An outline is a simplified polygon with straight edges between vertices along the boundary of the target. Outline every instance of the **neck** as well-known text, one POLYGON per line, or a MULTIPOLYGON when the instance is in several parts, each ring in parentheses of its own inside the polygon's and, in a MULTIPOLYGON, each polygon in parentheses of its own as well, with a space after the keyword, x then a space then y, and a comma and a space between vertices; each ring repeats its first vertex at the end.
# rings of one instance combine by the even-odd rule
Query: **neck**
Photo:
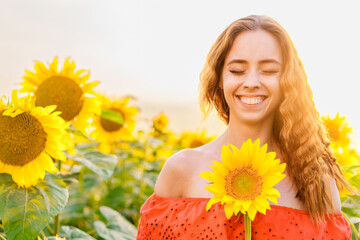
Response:
POLYGON ((264 122, 261 124, 249 124, 231 121, 230 121, 228 126, 226 130, 219 138, 221 145, 226 145, 229 143, 236 146, 239 149, 243 143, 250 139, 254 142, 258 137, 260 140, 260 147, 267 143, 267 151, 274 151, 279 153, 279 149, 275 139, 272 132, 272 122, 264 122))

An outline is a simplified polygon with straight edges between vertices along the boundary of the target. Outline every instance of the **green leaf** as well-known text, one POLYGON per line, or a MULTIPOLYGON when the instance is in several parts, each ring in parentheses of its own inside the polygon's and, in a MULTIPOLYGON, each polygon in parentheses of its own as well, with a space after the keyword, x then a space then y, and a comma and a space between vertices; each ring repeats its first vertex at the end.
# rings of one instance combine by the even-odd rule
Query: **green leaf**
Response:
MULTIPOLYGON (((68 222, 69 221, 73 219, 79 218, 83 218, 82 214, 87 203, 89 196, 88 192, 84 191, 84 190, 78 183, 74 183, 70 185, 69 186, 69 200, 65 207, 62 211, 61 217, 62 221, 68 222)), ((91 170, 85 169, 89 171, 91 170)))
POLYGON ((360 174, 358 174, 349 179, 350 184, 351 184, 357 188, 360 189, 360 174))
POLYGON ((129 238, 124 234, 120 232, 118 232, 114 230, 108 229, 106 225, 103 222, 99 221, 95 221, 94 224, 95 229, 98 235, 102 238, 108 240, 128 240, 129 238))
POLYGON ((124 239, 135 239, 137 235, 137 228, 118 212, 110 208, 105 206, 100 206, 100 211, 107 220, 107 227, 109 230, 113 230, 117 232, 122 233, 124 239))
POLYGON ((359 204, 360 202, 360 196, 358 195, 347 195, 349 198, 353 200, 358 202, 359 204))
POLYGON ((65 206, 68 200, 69 195, 67 190, 66 185, 59 177, 53 174, 47 174, 44 180, 44 181, 38 183, 38 187, 44 190, 50 202, 50 205, 49 218, 51 218, 57 215, 65 206))
POLYGON ((124 121, 123 117, 121 113, 109 110, 102 109, 101 118, 103 118, 114 122, 122 125, 124 122, 124 121))
POLYGON ((104 154, 100 152, 92 150, 83 153, 79 156, 75 156, 67 155, 67 159, 68 158, 81 163, 88 168, 102 177, 106 180, 110 178, 114 171, 115 166, 117 162, 117 157, 114 155, 108 154, 104 154))
POLYGON ((46 225, 50 219, 52 217, 59 213, 64 207, 68 198, 68 192, 65 183, 55 175, 47 174, 44 181, 40 181, 37 185, 29 188, 18 188, 17 184, 13 182, 10 175, 6 174, 0 174, 0 215, 3 221, 4 229, 8 239, 34 239, 46 225))
POLYGON ((342 203, 342 212, 346 213, 349 217, 356 217, 360 216, 360 203, 355 201, 351 201, 353 202, 346 202, 342 203))
POLYGON ((356 217, 350 217, 349 220, 354 224, 360 223, 360 218, 356 217))
POLYGON ((34 239, 46 225, 48 221, 49 208, 50 208, 49 200, 44 191, 37 186, 29 188, 17 188, 17 184, 11 184, 7 192, 5 199, 0 199, 0 201, 6 201, 5 205, 3 219, 4 230, 7 236, 8 240, 17 239, 34 239))
POLYGON ((66 238, 66 240, 95 240, 95 238, 75 227, 71 226, 62 226, 60 229, 60 236, 66 238))
POLYGON ((69 173, 67 172, 63 172, 57 175, 57 176, 61 178, 62 182, 63 180, 65 184, 66 182, 66 185, 69 185, 74 183, 78 183, 79 173, 80 172, 73 172, 69 173))
POLYGON ((11 175, 7 174, 0 174, 0 218, 3 218, 4 216, 4 212, 6 204, 7 197, 8 191, 9 191, 14 188, 17 188, 17 186, 15 182, 13 182, 11 175))
POLYGON ((351 172, 356 169, 359 168, 360 168, 360 164, 354 164, 356 165, 351 165, 343 166, 342 169, 344 171, 351 172))
POLYGON ((81 152, 82 151, 90 150, 96 148, 99 144, 99 142, 93 141, 94 142, 90 142, 80 143, 75 146, 75 148, 81 152))
POLYGON ((75 135, 83 137, 83 138, 89 140, 93 140, 91 139, 87 136, 81 131, 70 126, 66 129, 66 131, 75 135))

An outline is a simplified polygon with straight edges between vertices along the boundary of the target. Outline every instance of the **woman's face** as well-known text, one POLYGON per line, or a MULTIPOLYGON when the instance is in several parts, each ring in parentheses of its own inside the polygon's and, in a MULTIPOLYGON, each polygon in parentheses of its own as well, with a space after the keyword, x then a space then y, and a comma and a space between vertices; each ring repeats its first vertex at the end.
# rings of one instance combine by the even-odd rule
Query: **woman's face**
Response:
POLYGON ((276 39, 269 33, 263 30, 258 30, 254 31, 246 31, 238 35, 225 59, 220 86, 224 91, 225 98, 230 110, 230 122, 234 118, 246 123, 251 124, 267 121, 272 123, 276 109, 280 103, 281 99, 280 79, 282 68, 282 59, 280 47, 276 39))

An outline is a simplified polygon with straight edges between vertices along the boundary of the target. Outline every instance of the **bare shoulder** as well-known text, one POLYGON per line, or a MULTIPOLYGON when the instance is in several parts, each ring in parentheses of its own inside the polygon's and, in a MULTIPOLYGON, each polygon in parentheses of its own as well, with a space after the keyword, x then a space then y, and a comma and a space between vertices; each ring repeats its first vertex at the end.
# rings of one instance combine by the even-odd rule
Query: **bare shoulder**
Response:
POLYGON ((332 200, 332 201, 334 208, 334 212, 341 212, 341 202, 339 193, 336 182, 333 176, 330 176, 330 191, 329 189, 328 194, 332 200))
POLYGON ((193 149, 183 149, 170 157, 165 163, 160 173, 156 182, 154 191, 157 196, 166 197, 181 197, 185 187, 190 178, 192 168, 193 160, 197 156, 197 151, 193 149))

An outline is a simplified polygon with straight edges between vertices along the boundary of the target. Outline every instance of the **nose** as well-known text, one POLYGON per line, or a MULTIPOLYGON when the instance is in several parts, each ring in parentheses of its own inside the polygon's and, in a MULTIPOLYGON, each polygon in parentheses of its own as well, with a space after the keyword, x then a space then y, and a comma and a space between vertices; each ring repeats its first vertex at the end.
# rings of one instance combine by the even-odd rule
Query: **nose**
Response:
POLYGON ((260 88, 260 80, 257 71, 251 71, 247 76, 244 81, 243 86, 245 88, 251 88, 249 89, 256 88, 260 88))

